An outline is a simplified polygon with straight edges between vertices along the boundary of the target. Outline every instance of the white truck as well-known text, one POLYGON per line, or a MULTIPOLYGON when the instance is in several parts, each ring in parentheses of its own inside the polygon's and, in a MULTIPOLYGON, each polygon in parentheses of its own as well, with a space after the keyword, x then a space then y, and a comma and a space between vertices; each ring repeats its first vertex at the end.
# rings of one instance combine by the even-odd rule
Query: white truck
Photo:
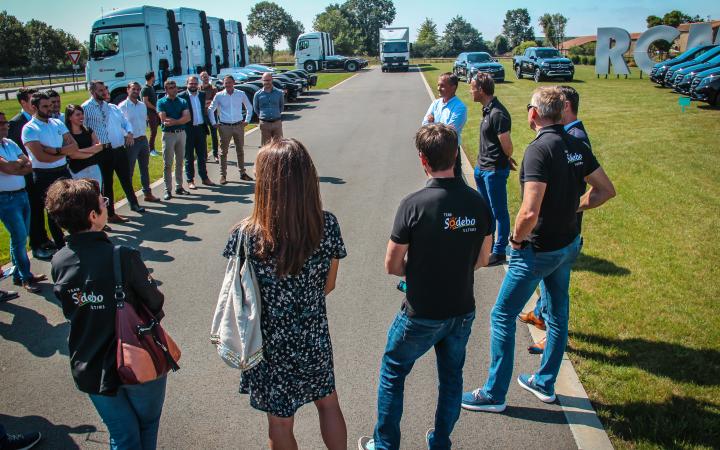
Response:
POLYGON ((239 22, 205 16, 205 12, 188 8, 167 9, 149 6, 141 6, 112 11, 94 22, 90 36, 89 60, 86 69, 87 80, 101 80, 108 86, 112 102, 118 103, 126 97, 126 86, 133 80, 145 85, 144 74, 150 71, 156 72, 156 85, 161 86, 166 79, 175 79, 182 87, 188 74, 196 74, 206 69, 213 77, 223 68, 245 66, 249 61, 246 39, 239 22))
POLYGON ((383 72, 391 71, 397 69, 405 71, 409 71, 411 45, 409 39, 409 27, 391 27, 389 28, 380 28, 379 33, 379 52, 381 63, 381 68, 383 72))
POLYGON ((333 40, 329 33, 323 32, 310 32, 301 34, 298 38, 296 45, 295 58, 296 67, 311 72, 321 71, 325 68, 327 58, 335 54, 333 40))

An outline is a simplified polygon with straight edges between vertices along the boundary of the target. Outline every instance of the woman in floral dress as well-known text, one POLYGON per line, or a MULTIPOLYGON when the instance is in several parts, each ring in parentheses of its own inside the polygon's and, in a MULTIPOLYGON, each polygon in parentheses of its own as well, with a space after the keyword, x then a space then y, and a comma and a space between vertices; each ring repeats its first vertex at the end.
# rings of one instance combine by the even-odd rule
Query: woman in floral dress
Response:
POLYGON ((298 449, 293 433, 293 417, 298 408, 313 401, 318 409, 323 440, 328 449, 345 449, 347 445, 346 427, 335 388, 332 347, 328 327, 325 298, 334 288, 339 262, 346 254, 338 222, 333 214, 322 210, 317 173, 309 154, 303 145, 295 139, 275 140, 262 148, 257 157, 255 168, 256 172, 255 202, 252 214, 237 225, 231 234, 223 255, 228 258, 240 250, 242 262, 246 256, 253 262, 261 294, 261 326, 263 342, 263 361, 241 374, 240 393, 249 394, 252 407, 267 413, 271 449, 298 449))

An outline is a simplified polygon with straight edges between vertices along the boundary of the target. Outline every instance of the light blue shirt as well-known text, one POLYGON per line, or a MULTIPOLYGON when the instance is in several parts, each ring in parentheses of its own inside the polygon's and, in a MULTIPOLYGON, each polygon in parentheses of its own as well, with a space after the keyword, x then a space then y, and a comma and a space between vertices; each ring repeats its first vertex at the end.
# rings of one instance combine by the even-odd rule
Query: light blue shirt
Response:
POLYGON ((442 98, 435 99, 428 109, 422 121, 423 126, 428 124, 426 117, 431 113, 434 117, 434 123, 441 123, 453 126, 458 135, 458 145, 461 145, 461 137, 462 131, 467 119, 467 108, 456 95, 445 104, 442 98))
POLYGON ((580 122, 580 120, 576 120, 574 121, 569 123, 564 126, 565 131, 569 130, 575 124, 580 122))
MULTIPOLYGON (((13 192, 25 188, 25 180, 24 176, 6 174, 0 171, 0 192, 13 192)), ((13 141, 9 139, 0 138, 0 156, 9 162, 17 161, 20 156, 24 155, 19 146, 13 141)))

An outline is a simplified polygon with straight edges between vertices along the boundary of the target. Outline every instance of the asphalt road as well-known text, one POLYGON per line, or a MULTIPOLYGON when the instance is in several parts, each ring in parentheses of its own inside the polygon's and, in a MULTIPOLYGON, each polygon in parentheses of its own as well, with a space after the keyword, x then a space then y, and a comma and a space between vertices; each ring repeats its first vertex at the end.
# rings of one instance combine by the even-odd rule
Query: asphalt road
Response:
MULTIPOLYGON (((298 138, 307 145, 320 174, 324 208, 337 214, 349 256, 341 262, 336 290, 328 298, 328 313, 334 351, 337 388, 348 427, 349 448, 355 448, 359 436, 372 433, 375 419, 378 370, 388 328, 403 299, 395 287, 397 279, 383 273, 383 255, 399 199, 424 185, 424 176, 411 141, 429 101, 419 72, 383 74, 377 69, 363 72, 333 90, 310 93, 285 115, 284 135, 298 138)), ((114 226, 113 241, 139 248, 166 296, 164 325, 183 350, 180 372, 170 374, 158 446, 170 449, 257 449, 266 447, 266 415, 250 408, 247 397, 238 394, 239 373, 224 366, 209 343, 209 328, 226 262, 220 255, 232 225, 249 214, 252 206, 252 184, 238 182, 238 172, 230 168, 228 186, 198 189, 190 196, 147 207, 148 212, 140 217, 123 207, 120 212, 135 219, 126 226, 114 226)), ((66 342, 69 327, 47 283, 43 297, 28 295, 0 306, 0 420, 10 431, 41 430, 45 436, 43 449, 107 448, 108 434, 87 397, 75 389, 69 370, 66 342)), ((463 412, 451 438, 458 449, 503 448, 577 448, 560 406, 544 404, 512 382, 505 414, 463 412)), ((406 383, 403 425, 403 449, 423 449, 425 432, 433 423, 437 389, 434 355, 430 353, 418 361, 406 383)), ((466 391, 486 380, 489 346, 489 314, 505 271, 498 267, 476 271, 477 316, 469 344, 465 375, 466 391)), ((296 416, 296 436, 301 449, 323 449, 315 407, 307 404, 296 416)), ((518 325, 515 373, 534 370, 539 360, 523 350, 531 341, 526 327, 518 325)), ((260 141, 258 131, 246 137, 246 164, 251 167, 260 141)), ((34 271, 49 273, 48 264, 33 260, 34 271)), ((218 180, 217 166, 209 163, 211 178, 218 180)), ((10 287, 7 279, 1 287, 10 287)))

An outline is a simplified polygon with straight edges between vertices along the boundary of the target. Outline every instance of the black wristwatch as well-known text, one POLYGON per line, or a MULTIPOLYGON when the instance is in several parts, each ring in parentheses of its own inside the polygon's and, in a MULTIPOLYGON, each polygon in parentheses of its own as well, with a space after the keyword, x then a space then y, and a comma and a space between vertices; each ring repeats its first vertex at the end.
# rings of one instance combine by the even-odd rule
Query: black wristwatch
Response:
POLYGON ((513 244, 520 246, 521 250, 522 249, 526 248, 529 243, 529 241, 525 240, 520 242, 515 240, 514 239, 512 233, 509 237, 509 242, 511 242, 513 244))

